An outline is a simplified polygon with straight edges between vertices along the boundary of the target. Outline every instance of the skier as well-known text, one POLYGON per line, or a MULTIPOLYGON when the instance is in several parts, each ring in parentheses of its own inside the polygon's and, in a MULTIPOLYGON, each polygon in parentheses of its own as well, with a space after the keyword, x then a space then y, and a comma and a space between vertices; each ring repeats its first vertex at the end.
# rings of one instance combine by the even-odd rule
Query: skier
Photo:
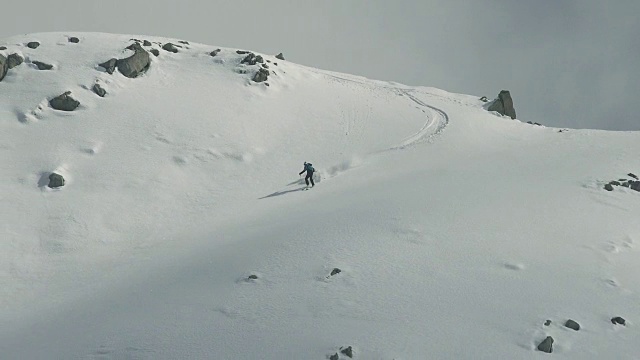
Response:
POLYGON ((300 177, 306 170, 306 172, 305 182, 308 188, 309 184, 309 179, 312 187, 314 187, 313 173, 315 172, 315 169, 313 168, 311 163, 304 162, 304 169, 299 173, 300 177))

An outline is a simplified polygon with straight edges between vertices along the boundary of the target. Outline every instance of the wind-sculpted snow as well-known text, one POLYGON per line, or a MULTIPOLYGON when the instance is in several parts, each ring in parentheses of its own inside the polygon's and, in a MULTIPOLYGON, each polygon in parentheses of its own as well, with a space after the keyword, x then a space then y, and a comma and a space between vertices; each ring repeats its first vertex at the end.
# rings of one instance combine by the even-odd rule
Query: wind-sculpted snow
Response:
POLYGON ((639 352, 640 266, 640 192, 634 190, 639 172, 640 133, 558 129, 533 125, 488 113, 479 97, 376 80, 299 65, 272 55, 160 37, 90 33, 50 33, 18 36, 0 42, 2 57, 17 54, 26 60, 8 70, 0 85, 0 347, 1 359, 351 359, 533 359, 541 356, 582 359, 636 359, 639 352), (136 78, 127 78, 116 69, 117 60, 130 56, 133 42, 151 53, 149 67, 136 78), (53 110, 49 100, 68 91, 81 104, 72 111, 53 110), (303 162, 314 165, 316 186, 304 192, 303 162), (56 65, 50 70, 38 70, 33 59, 56 65), (268 66, 268 82, 252 81, 268 66), (178 52, 162 50, 170 42, 178 52))

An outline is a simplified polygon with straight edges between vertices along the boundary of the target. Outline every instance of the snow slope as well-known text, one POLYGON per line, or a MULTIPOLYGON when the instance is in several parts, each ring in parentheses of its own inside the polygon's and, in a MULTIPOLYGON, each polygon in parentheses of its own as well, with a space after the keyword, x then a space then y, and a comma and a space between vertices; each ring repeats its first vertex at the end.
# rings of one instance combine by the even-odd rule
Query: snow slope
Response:
POLYGON ((640 312, 640 193, 618 186, 612 193, 601 189, 606 182, 640 171, 638 133, 555 129, 528 125, 484 111, 478 97, 373 80, 301 66, 263 54, 270 67, 269 86, 250 81, 258 67, 239 64, 244 56, 224 47, 215 58, 207 54, 218 47, 185 43, 178 54, 161 51, 146 74, 136 80, 106 73, 96 64, 131 54, 126 48, 132 38, 179 44, 176 39, 92 33, 45 33, 9 38, 0 54, 21 53, 28 61, 11 70, 0 84, 0 324, 0 354, 7 359, 325 359, 351 345, 356 359, 531 359, 546 356, 569 359, 638 359, 640 312), (71 114, 51 109, 47 100, 68 90, 82 103, 71 114), (319 171, 316 188, 304 193, 298 173, 307 160, 319 171), (57 191, 44 187, 49 172, 63 173, 68 184, 57 191), (555 341, 551 356, 535 349, 549 334, 555 341), (97 80, 109 91, 102 99, 89 90, 97 80), (52 62, 54 70, 40 72, 29 61, 52 62), (568 318, 582 325, 577 332, 562 326, 568 318), (626 327, 610 323, 616 315, 627 319, 626 327), (26 48, 28 41, 40 41, 38 49, 26 48), (81 38, 78 44, 67 42, 67 35, 81 38))

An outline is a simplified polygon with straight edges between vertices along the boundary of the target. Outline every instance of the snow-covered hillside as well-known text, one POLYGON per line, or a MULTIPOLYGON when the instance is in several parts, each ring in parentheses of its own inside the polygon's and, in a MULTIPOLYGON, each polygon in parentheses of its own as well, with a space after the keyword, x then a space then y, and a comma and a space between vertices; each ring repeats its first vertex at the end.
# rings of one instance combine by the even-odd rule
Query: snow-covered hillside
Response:
POLYGON ((241 64, 248 54, 237 50, 156 37, 86 33, 45 33, 20 36, 0 41, 0 56, 19 55, 25 61, 9 70, 0 84, 0 350, 2 359, 297 359, 369 359, 522 359, 546 357, 570 359, 637 359, 640 353, 640 192, 623 186, 603 187, 612 180, 635 180, 629 173, 640 174, 640 133, 545 128, 530 125, 485 111, 479 97, 379 81, 302 66, 262 53, 263 62, 241 64), (147 51, 156 50, 145 73, 133 79, 98 66, 112 58, 124 59, 134 54, 133 38, 147 51), (81 104, 73 111, 53 110, 49 100, 68 91, 81 104), (316 167, 316 186, 307 192, 299 175, 306 160, 316 167), (64 176, 65 186, 53 189, 47 186, 52 172, 64 176), (551 355, 536 349, 548 335, 554 338, 551 355), (270 71, 265 82, 252 81, 261 69, 270 71), (569 318, 580 324, 579 332, 563 326, 569 318), (178 46, 176 53, 161 49, 168 41, 178 46), (103 98, 93 91, 96 83, 107 92, 103 98), (39 70, 37 61, 52 65, 51 70, 39 70), (624 317, 626 325, 612 324, 613 317, 624 317))

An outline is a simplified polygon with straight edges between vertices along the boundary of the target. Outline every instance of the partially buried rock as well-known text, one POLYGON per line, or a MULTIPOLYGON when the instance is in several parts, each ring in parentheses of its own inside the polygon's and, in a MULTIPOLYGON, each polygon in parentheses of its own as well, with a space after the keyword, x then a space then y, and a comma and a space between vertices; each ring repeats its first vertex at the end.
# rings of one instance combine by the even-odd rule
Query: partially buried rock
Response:
POLYGON ((163 45, 162 48, 163 49, 166 51, 174 53, 178 53, 178 49, 174 44, 170 43, 167 43, 163 45))
POLYGON ((248 275, 248 279, 253 280, 257 280, 258 278, 258 276, 254 274, 253 274, 249 276, 248 275))
POLYGON ((639 179, 637 175, 636 177, 636 175, 632 173, 628 173, 627 175, 637 180, 639 179))
POLYGON ((348 348, 342 349, 341 348, 341 353, 349 357, 349 358, 353 358, 353 350, 351 346, 346 347, 348 348))
POLYGON ((150 49, 149 52, 151 52, 154 56, 158 57, 160 53, 158 49, 150 49))
POLYGON ((339 268, 335 268, 331 271, 330 276, 333 276, 342 272, 341 271, 339 268))
POLYGON ((629 187, 633 190, 638 191, 640 192, 640 181, 633 181, 629 183, 629 187))
POLYGON ((59 174, 55 173, 51 173, 49 176, 49 182, 48 187, 51 188, 57 188, 61 187, 65 185, 65 180, 63 176, 59 174))
POLYGON ((31 42, 27 43, 27 47, 32 48, 30 49, 35 49, 41 45, 39 44, 41 43, 33 41, 35 42, 31 42))
POLYGON ((281 60, 285 60, 283 53, 280 53, 275 56, 276 58, 281 60))
POLYGON ((187 45, 189 45, 189 42, 187 41, 182 41, 182 40, 177 42, 187 45))
POLYGON ((266 81, 270 73, 269 74, 269 70, 268 70, 261 68, 256 73, 252 81, 259 82, 257 83, 266 81))
POLYGON ((251 52, 242 50, 237 50, 236 53, 240 55, 248 54, 251 52))
POLYGON ((552 353, 553 349, 552 347, 554 340, 551 336, 547 336, 547 338, 540 343, 537 348, 540 351, 547 353, 552 353))
POLYGON ((37 61, 32 61, 32 64, 36 65, 36 67, 40 70, 51 70, 53 67, 54 66, 43 62, 37 61))
POLYGON ((566 327, 572 329, 576 331, 579 331, 580 329, 580 325, 575 321, 570 319, 566 321, 565 326, 566 327))
POLYGON ((105 69, 107 73, 111 74, 115 71, 117 63, 117 59, 113 58, 105 62, 98 65, 99 66, 105 69))
POLYGON ((117 67, 120 73, 129 78, 135 78, 147 71, 150 66, 151 59, 148 52, 142 48, 139 44, 134 44, 133 47, 134 54, 126 59, 121 59, 117 60, 117 67))
POLYGON ((612 191, 614 190, 613 186, 609 183, 605 185, 604 188, 604 189, 608 191, 612 191))
POLYGON ((6 74, 8 70, 8 62, 7 58, 2 55, 0 55, 0 81, 2 81, 6 75, 6 74))
POLYGON ((148 46, 146 47, 151 46, 152 46, 152 43, 151 42, 147 40, 143 40, 143 46, 148 46))
POLYGON ((7 47, 5 46, 0 46, 0 50, 7 50, 7 47))
POLYGON ((550 326, 552 322, 551 320, 546 320, 544 324, 544 326, 550 326))
POLYGON ((103 97, 107 94, 106 90, 99 85, 101 84, 95 83, 92 89, 98 96, 103 97))
POLYGON ((79 41, 79 38, 75 37, 70 37, 68 40, 69 42, 74 43, 79 43, 80 39, 79 41))
POLYGON ((18 66, 24 62, 24 58, 18 54, 16 53, 12 54, 10 54, 7 59, 8 59, 8 69, 11 69, 17 66, 18 66))
POLYGON ((339 356, 338 353, 336 353, 332 355, 329 358, 329 360, 339 360, 339 356))
POLYGON ((217 55, 221 50, 222 49, 217 49, 213 51, 208 54, 213 57, 217 56, 217 55))
POLYGON ((63 111, 72 111, 76 109, 80 104, 80 102, 74 99, 70 95, 72 91, 68 91, 50 100, 49 102, 52 108, 63 111))
POLYGON ((516 117, 516 113, 513 105, 513 101, 510 94, 509 90, 502 90, 499 94, 497 99, 495 99, 493 103, 488 107, 487 111, 495 111, 503 115, 509 116, 513 119, 517 118, 516 117))
POLYGON ((610 184, 616 186, 620 186, 620 182, 618 181, 617 181, 613 180, 615 181, 610 181, 610 184))
POLYGON ((617 324, 625 326, 626 324, 626 320, 621 317, 615 317, 611 319, 611 321, 613 324, 617 324))

